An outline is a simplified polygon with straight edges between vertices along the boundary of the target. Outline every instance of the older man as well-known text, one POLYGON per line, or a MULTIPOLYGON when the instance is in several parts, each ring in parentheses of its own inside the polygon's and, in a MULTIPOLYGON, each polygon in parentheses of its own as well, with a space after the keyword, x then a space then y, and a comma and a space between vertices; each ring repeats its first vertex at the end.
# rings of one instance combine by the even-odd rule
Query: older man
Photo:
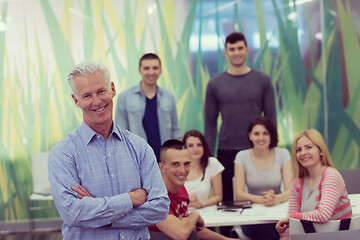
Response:
POLYGON ((51 190, 55 204, 64 222, 62 229, 63 239, 149 239, 149 233, 147 227, 165 219, 166 219, 169 205, 166 188, 164 184, 151 147, 141 138, 125 130, 114 124, 112 116, 113 108, 113 99, 116 94, 114 84, 110 79, 110 74, 107 68, 102 64, 93 62, 83 62, 76 66, 69 75, 68 80, 73 92, 72 97, 77 107, 81 109, 83 117, 83 124, 58 143, 50 150, 48 166, 51 190))

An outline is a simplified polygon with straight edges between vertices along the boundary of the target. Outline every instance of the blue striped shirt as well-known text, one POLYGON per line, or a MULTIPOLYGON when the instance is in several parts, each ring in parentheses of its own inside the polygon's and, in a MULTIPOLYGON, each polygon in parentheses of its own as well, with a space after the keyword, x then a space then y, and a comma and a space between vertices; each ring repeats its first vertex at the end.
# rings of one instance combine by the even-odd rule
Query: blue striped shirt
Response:
POLYGON ((63 239, 149 239, 149 233, 147 227, 166 219, 168 214, 169 202, 166 188, 164 184, 152 149, 143 139, 121 128, 113 123, 113 129, 107 140, 95 132, 83 122, 82 125, 54 146, 49 153, 48 167, 51 190, 55 204, 64 222, 62 228, 63 239), (131 199, 128 193, 139 188, 145 189, 147 193, 147 200, 143 205, 133 208, 131 199), (77 183, 81 185, 95 198, 86 197, 79 199, 76 193, 70 188, 73 186, 77 187, 77 183))

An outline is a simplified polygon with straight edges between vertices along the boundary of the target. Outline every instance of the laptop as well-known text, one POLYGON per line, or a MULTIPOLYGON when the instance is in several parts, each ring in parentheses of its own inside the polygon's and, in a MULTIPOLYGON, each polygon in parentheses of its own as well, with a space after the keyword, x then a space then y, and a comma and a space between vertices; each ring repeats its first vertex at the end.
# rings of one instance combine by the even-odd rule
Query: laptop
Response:
POLYGON ((217 208, 218 210, 233 209, 242 209, 251 208, 252 206, 252 201, 248 200, 237 200, 233 201, 224 201, 220 202, 217 204, 217 208))

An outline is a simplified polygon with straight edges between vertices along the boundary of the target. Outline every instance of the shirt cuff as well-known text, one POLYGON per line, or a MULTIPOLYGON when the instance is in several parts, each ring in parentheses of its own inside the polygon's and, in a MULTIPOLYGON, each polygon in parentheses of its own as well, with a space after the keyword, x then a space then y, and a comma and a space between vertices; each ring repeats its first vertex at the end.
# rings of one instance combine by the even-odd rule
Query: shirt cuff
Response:
POLYGON ((133 205, 129 194, 127 193, 123 193, 109 198, 113 207, 112 211, 113 210, 115 218, 118 219, 122 217, 128 213, 133 209, 133 205))

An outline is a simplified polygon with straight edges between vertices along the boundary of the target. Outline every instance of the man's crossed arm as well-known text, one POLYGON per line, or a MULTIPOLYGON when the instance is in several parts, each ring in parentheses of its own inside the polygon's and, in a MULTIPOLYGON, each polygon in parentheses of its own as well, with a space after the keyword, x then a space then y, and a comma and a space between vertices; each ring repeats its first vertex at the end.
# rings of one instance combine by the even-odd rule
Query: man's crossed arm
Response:
MULTIPOLYGON (((147 192, 143 189, 136 189, 136 190, 129 192, 128 193, 132 201, 133 207, 137 207, 145 203, 147 199, 147 192)), ((79 198, 81 199, 84 197, 89 197, 93 198, 93 197, 84 187, 79 184, 78 183, 78 187, 76 187, 72 186, 71 189, 77 193, 79 198)))

